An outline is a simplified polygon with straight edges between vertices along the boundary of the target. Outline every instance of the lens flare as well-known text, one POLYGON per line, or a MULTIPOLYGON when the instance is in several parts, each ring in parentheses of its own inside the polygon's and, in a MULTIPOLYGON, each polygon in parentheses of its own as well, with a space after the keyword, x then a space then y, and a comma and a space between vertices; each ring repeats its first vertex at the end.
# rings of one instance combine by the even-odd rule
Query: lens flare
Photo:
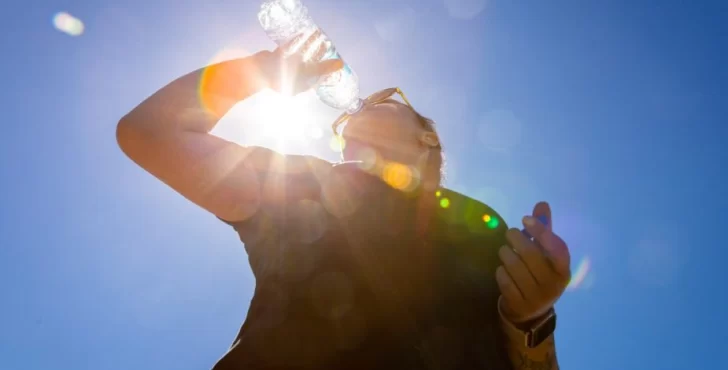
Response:
POLYGON ((407 190, 413 183, 414 178, 413 173, 409 166, 394 162, 390 162, 383 168, 382 178, 386 183, 395 188, 401 190, 407 190))
POLYGON ((342 152, 343 150, 346 146, 346 142, 344 138, 340 136, 336 135, 338 136, 333 136, 330 141, 329 144, 330 149, 335 152, 338 153, 342 152))
POLYGON ((488 214, 484 214, 482 218, 483 220, 489 228, 493 229, 497 228, 499 224, 499 220, 495 217, 492 216, 488 214))
POLYGON ((242 58, 250 54, 243 49, 237 48, 225 48, 213 56, 201 76, 198 87, 198 96, 207 113, 213 114, 216 117, 222 117, 233 102, 236 95, 235 89, 240 88, 228 80, 230 76, 236 76, 236 72, 230 68, 237 68, 232 64, 219 64, 222 62, 242 58))
POLYGON ((53 23, 56 29, 67 34, 71 36, 80 36, 84 31, 85 27, 82 21, 66 12, 60 12, 55 14, 53 18, 53 23))
POLYGON ((587 280, 587 278, 591 269, 591 261, 588 257, 584 257, 579 263, 576 268, 572 274, 572 277, 566 290, 574 290, 578 288, 584 284, 587 280))
POLYGON ((379 166, 381 166, 381 160, 377 152, 369 147, 363 148, 359 154, 361 161, 359 167, 368 172, 373 173, 379 171, 379 166))
MULTIPOLYGON (((505 193, 498 188, 492 187, 483 187, 473 192, 473 199, 482 202, 498 212, 498 213, 502 219, 509 219, 511 212, 510 200, 505 193)), ((475 217, 481 217, 481 214, 476 214, 475 217)))
POLYGON ((443 208, 448 208, 450 206, 450 202, 448 198, 442 198, 440 201, 440 206, 443 208))
POLYGON ((210 113, 219 118, 223 116, 226 110, 219 98, 220 94, 225 91, 226 85, 223 78, 224 74, 221 70, 221 67, 214 65, 210 65, 204 69, 200 79, 198 93, 199 98, 202 105, 207 113, 210 113))

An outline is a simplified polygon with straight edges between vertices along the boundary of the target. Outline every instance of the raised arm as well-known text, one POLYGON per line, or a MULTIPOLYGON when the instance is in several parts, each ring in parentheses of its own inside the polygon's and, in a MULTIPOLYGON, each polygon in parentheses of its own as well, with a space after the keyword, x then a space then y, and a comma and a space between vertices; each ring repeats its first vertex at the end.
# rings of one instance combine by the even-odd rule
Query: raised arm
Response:
POLYGON ((285 157, 277 154, 279 160, 270 161, 270 153, 263 153, 267 160, 256 163, 261 150, 241 146, 209 134, 219 120, 233 105, 267 87, 279 89, 284 82, 296 85, 295 90, 301 91, 300 82, 340 68, 339 62, 329 62, 303 68, 300 62, 282 59, 280 52, 265 51, 246 58, 233 60, 205 67, 178 78, 150 96, 120 120, 116 133, 118 144, 127 156, 150 173, 196 204, 225 220, 234 221, 243 220, 257 210, 260 187, 256 176, 257 166, 277 163, 279 168, 268 168, 264 170, 301 171, 311 163, 303 157, 285 157), (278 75, 297 75, 295 81, 279 81, 278 75), (288 73, 281 73, 282 68, 289 69, 288 73), (299 73, 290 73, 291 69, 299 73))
POLYGON ((567 245, 552 229, 551 209, 547 202, 539 202, 534 208, 532 215, 523 218, 523 224, 529 236, 516 228, 509 229, 505 234, 509 244, 499 249, 499 256, 503 264, 496 270, 496 277, 501 293, 498 304, 501 326, 508 339, 506 345, 514 370, 541 369, 555 370, 559 368, 554 341, 555 318, 554 305, 562 295, 570 280, 570 253, 567 245), (526 331, 533 333, 535 338, 530 345, 526 345, 526 331))

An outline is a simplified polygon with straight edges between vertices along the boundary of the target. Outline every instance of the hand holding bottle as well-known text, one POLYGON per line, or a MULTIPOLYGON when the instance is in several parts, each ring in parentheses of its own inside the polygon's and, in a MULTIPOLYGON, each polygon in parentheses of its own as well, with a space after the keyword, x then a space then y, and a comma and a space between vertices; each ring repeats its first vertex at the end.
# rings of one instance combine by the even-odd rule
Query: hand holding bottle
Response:
MULTIPOLYGON (((308 13, 308 9, 298 0, 264 0, 258 14, 258 18, 263 29, 270 39, 280 46, 286 55, 299 54, 304 61, 342 60, 342 58, 331 40, 313 20, 308 13)), ((317 83, 316 92, 322 102, 331 107, 340 110, 344 110, 351 114, 359 110, 362 106, 363 102, 359 95, 359 80, 357 75, 348 64, 344 62, 342 67, 334 68, 333 73, 320 73, 320 70, 315 70, 313 75, 309 75, 310 81, 306 81, 306 76, 301 76, 306 83, 302 86, 292 85, 300 89, 317 83), (314 81, 315 74, 323 78, 314 81)), ((303 90, 290 89, 290 93, 295 93, 303 90)), ((330 71, 327 67, 323 67, 324 71, 330 71)))
POLYGON ((285 51, 288 45, 284 45, 273 51, 265 51, 259 52, 257 56, 258 64, 267 87, 287 95, 296 95, 313 87, 321 76, 327 75, 343 68, 344 64, 341 59, 330 59, 317 62, 310 61, 304 63, 303 56, 299 53, 295 53, 287 57, 285 51))

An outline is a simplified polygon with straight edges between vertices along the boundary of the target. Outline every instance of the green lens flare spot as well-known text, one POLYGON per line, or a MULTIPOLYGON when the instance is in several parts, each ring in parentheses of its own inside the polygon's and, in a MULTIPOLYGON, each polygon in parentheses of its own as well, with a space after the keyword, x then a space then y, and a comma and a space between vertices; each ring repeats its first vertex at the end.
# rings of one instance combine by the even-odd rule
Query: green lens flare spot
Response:
POLYGON ((448 198, 442 198, 440 201, 440 206, 443 208, 448 208, 450 204, 450 202, 448 198))
POLYGON ((488 214, 484 214, 482 218, 482 219, 486 224, 488 228, 494 229, 498 227, 499 223, 498 219, 488 214))

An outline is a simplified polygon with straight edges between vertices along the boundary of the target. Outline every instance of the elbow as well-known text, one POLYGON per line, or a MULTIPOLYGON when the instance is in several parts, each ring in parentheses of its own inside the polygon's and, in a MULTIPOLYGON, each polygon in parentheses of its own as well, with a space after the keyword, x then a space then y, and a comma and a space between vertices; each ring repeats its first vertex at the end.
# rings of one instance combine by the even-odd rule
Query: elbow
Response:
POLYGON ((116 142, 119 147, 125 154, 129 155, 129 150, 133 144, 134 140, 134 136, 136 136, 134 132, 136 129, 132 120, 128 119, 128 115, 122 118, 118 123, 116 127, 116 142))
POLYGON ((129 114, 120 119, 116 127, 116 140, 117 144, 124 154, 135 162, 139 160, 141 155, 147 151, 145 147, 149 146, 153 141, 151 137, 154 131, 130 115, 129 114))

